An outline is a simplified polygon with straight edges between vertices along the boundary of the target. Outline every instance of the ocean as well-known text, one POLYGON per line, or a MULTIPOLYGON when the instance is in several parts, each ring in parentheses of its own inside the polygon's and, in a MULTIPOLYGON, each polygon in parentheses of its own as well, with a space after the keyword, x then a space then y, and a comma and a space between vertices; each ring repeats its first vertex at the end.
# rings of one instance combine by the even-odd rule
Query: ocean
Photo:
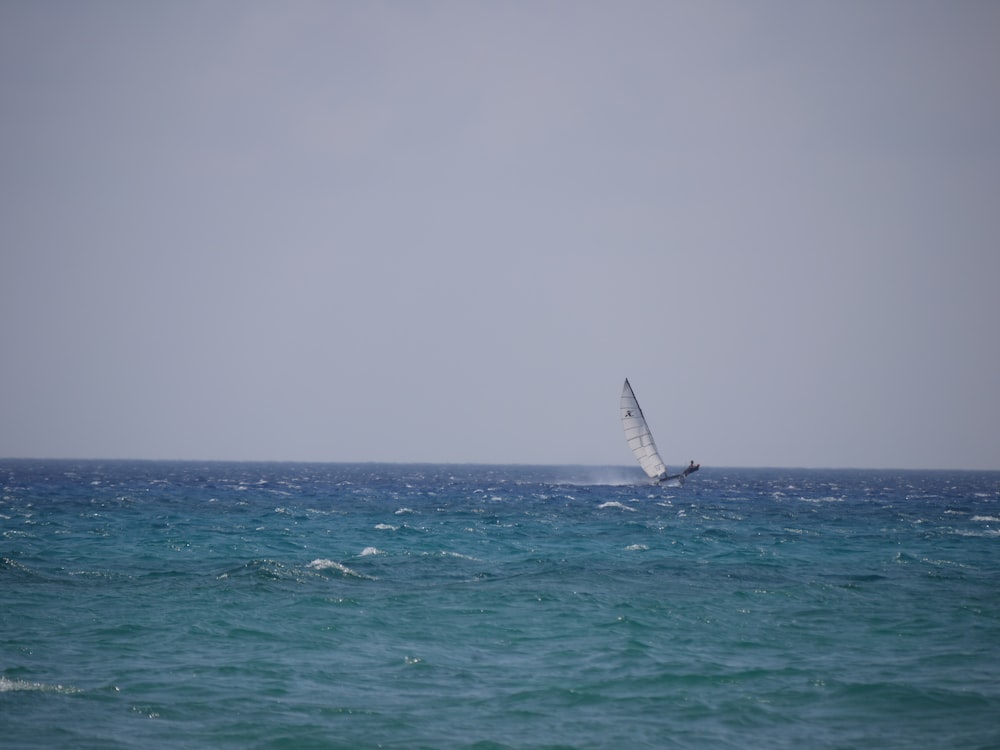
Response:
POLYGON ((637 468, 429 465, 52 461, 0 460, 0 745, 4 748, 345 748, 1000 748, 1000 473, 703 468, 682 487, 650 487, 637 468))

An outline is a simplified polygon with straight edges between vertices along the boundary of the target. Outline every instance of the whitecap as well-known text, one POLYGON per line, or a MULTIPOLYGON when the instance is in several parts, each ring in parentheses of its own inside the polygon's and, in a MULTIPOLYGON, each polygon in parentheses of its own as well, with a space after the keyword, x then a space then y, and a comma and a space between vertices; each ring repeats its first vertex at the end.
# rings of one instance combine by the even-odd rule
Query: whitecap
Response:
POLYGON ((344 570, 344 566, 340 563, 326 559, 315 559, 306 566, 306 567, 318 570, 322 570, 331 568, 344 570))
POLYGON ((644 551, 649 549, 648 545, 642 544, 633 544, 626 547, 626 551, 644 551))
POLYGON ((370 546, 363 549, 360 556, 366 556, 384 554, 384 552, 375 547, 370 546))
POLYGON ((0 675, 0 693, 8 692, 25 691, 55 692, 66 694, 73 694, 83 692, 78 688, 71 687, 60 685, 52 685, 15 679, 14 681, 0 675))
POLYGON ((618 508, 623 510, 627 510, 631 512, 635 512, 635 509, 623 504, 623 503, 616 501, 610 501, 602 504, 598 506, 599 509, 608 508, 618 508))
POLYGON ((471 556, 460 553, 448 551, 443 551, 440 553, 442 557, 450 557, 477 562, 482 562, 482 560, 471 556))
POLYGON ((396 531, 400 527, 384 523, 380 523, 375 525, 375 529, 379 530, 396 531))
POLYGON ((982 538, 993 538, 1000 537, 1000 529, 992 529, 986 526, 986 528, 974 530, 956 530, 954 533, 959 536, 982 538))
POLYGON ((373 577, 362 574, 338 562, 327 559, 316 559, 309 563, 307 567, 320 571, 327 570, 334 570, 339 572, 346 576, 369 580, 375 580, 373 577))
POLYGON ((971 518, 972 521, 980 522, 995 523, 1000 522, 1000 518, 995 517, 991 516, 978 516, 978 515, 971 518))

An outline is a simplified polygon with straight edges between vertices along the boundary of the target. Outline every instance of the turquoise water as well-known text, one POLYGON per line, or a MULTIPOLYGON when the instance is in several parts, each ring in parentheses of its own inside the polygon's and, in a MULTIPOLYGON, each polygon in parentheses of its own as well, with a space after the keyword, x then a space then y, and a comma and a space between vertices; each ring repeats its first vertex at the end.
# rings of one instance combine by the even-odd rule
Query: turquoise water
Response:
POLYGON ((3 748, 802 748, 1000 747, 1000 473, 968 473, 703 469, 682 488, 652 488, 631 468, 6 461, 0 463, 0 740, 3 748))

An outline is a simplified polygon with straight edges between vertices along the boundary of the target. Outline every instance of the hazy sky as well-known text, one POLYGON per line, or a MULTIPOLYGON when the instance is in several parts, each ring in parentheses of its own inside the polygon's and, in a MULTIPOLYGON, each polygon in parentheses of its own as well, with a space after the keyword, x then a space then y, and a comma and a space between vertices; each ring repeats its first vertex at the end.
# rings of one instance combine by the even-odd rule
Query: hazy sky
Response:
POLYGON ((618 398, 629 376, 668 464, 973 468, 1000 468, 1000 2, 976 2, 667 2, 78 2, 0 2, 0 456, 632 464, 619 423, 618 398))

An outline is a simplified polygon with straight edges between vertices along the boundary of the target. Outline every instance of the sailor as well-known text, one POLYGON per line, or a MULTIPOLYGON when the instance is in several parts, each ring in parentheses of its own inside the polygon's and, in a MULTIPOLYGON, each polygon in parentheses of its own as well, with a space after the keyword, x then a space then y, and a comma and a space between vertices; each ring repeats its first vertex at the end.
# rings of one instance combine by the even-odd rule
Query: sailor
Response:
POLYGON ((684 473, 685 476, 696 471, 700 470, 700 464, 696 464, 692 459, 689 465, 684 473))

